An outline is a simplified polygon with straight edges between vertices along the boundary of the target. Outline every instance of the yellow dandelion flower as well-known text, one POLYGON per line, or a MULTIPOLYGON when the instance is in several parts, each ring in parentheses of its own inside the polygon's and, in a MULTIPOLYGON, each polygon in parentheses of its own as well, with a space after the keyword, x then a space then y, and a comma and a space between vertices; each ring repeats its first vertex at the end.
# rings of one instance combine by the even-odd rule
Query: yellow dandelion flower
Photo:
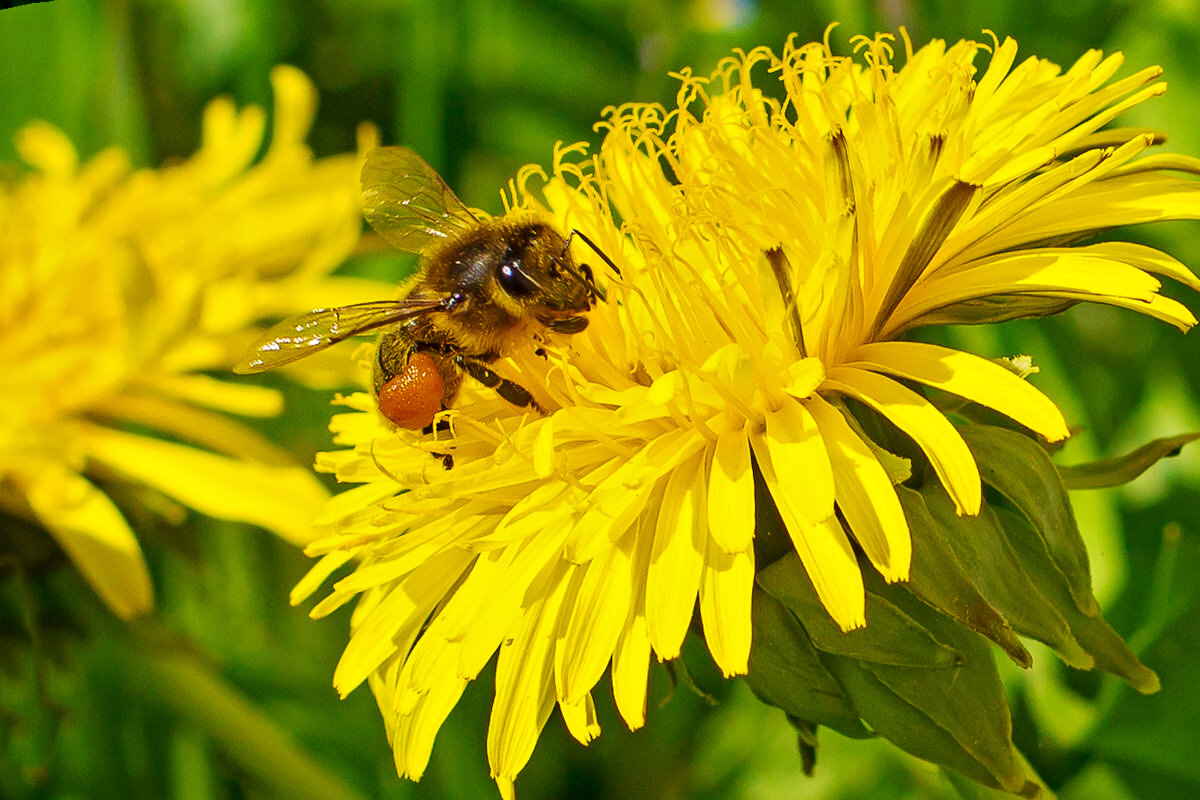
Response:
POLYGON ((253 336, 255 320, 309 306, 317 296, 361 297, 379 291, 326 277, 356 245, 361 227, 355 155, 314 161, 304 142, 315 108, 315 90, 301 72, 281 66, 272 75, 277 100, 273 139, 262 161, 252 165, 264 135, 265 112, 255 106, 238 110, 229 99, 215 100, 205 112, 202 148, 190 160, 159 170, 131 171, 124 152, 110 148, 82 165, 67 138, 46 123, 32 123, 18 135, 17 149, 33 171, 0 184, 0 508, 49 530, 111 609, 125 618, 149 609, 153 594, 137 540, 112 498, 96 484, 147 487, 209 515, 259 524, 298 544, 311 538, 310 517, 327 495, 315 478, 278 449, 218 411, 261 417, 278 413, 282 401, 274 390, 236 384, 201 374, 206 370, 226 370, 253 336), (155 430, 167 438, 131 432, 129 424, 155 430))
MULTIPOLYGON (((298 601, 351 558, 359 563, 312 612, 317 617, 358 596, 352 635, 334 678, 343 695, 368 680, 379 702, 400 773, 419 779, 439 728, 469 681, 498 653, 487 753, 493 775, 507 798, 555 704, 574 737, 586 744, 599 732, 591 693, 608 669, 618 710, 630 729, 644 724, 649 663, 678 657, 696 608, 710 654, 726 676, 746 673, 751 646, 751 598, 756 572, 756 520, 776 511, 821 604, 842 632, 867 625, 864 567, 895 583, 909 579, 913 535, 897 492, 909 464, 881 448, 861 423, 868 417, 905 435, 930 466, 960 517, 981 512, 981 472, 960 430, 923 393, 928 386, 993 410, 1049 442, 1069 436, 1062 413, 1018 370, 951 348, 899 338, 916 327, 1045 315, 1085 300, 1128 308, 1188 329, 1197 321, 1185 307, 1159 293, 1161 275, 1200 290, 1194 275, 1165 253, 1129 243, 1074 244, 1101 229, 1149 220, 1200 217, 1200 184, 1179 173, 1200 173, 1200 160, 1143 154, 1156 140, 1153 132, 1104 127, 1125 109, 1164 91, 1155 68, 1113 81, 1122 57, 1090 52, 1066 71, 1037 58, 1015 65, 1016 42, 933 42, 894 64, 891 36, 854 39, 855 57, 836 56, 827 44, 787 44, 780 57, 763 48, 729 58, 707 79, 682 71, 677 108, 631 104, 608 110, 598 156, 578 146, 556 151, 553 172, 535 192, 531 167, 514 183, 510 213, 536 215, 587 235, 620 271, 595 270, 606 292, 582 334, 498 361, 497 371, 528 389, 545 415, 514 408, 483 387, 467 385, 443 429, 426 435, 387 429, 366 394, 346 399, 353 410, 332 420, 342 450, 321 455, 317 466, 359 486, 334 499, 325 515, 338 533, 309 547, 324 557, 294 594, 298 601), (430 453, 454 456, 449 470, 430 453)), ((598 263, 594 253, 578 246, 576 257, 598 263)))

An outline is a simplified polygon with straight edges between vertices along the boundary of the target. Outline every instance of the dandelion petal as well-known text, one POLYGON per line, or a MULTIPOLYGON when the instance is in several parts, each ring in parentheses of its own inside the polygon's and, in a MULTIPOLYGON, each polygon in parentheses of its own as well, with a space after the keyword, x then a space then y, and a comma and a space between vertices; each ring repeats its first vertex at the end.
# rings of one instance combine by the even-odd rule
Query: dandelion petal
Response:
POLYGON ((473 554, 453 550, 430 559, 406 577, 358 624, 335 670, 334 686, 344 698, 388 657, 395 653, 399 642, 411 642, 440 597, 451 588, 474 558, 473 554))
POLYGON ((646 583, 646 614, 651 642, 660 659, 667 660, 678 656, 694 610, 700 579, 706 539, 704 485, 700 475, 704 460, 700 455, 677 467, 668 478, 657 520, 646 583))
POLYGON ((645 723, 649 661, 652 649, 644 613, 633 613, 622 632, 613 655, 611 679, 615 704, 622 718, 631 731, 641 728, 645 723))
POLYGON ((156 489, 188 506, 213 517, 248 522, 273 531, 294 544, 306 544, 313 536, 311 522, 329 495, 310 471, 300 467, 276 467, 235 460, 186 446, 109 429, 93 427, 86 432, 87 447, 93 458, 125 476, 156 489))
MULTIPOLYGON (((559 648, 556 663, 560 701, 570 704, 578 703, 600 679, 612 655, 628 615, 632 590, 629 553, 619 546, 610 549, 608 555, 599 557, 580 568, 586 570, 569 615, 565 637, 559 648)), ((634 537, 629 536, 630 546, 634 537)))
POLYGON ((939 478, 953 499, 959 514, 978 514, 982 499, 982 487, 977 465, 962 438, 942 413, 924 398, 893 380, 875 373, 852 367, 837 367, 829 371, 828 387, 857 398, 878 411, 917 443, 925 453, 939 478))
POLYGON ((755 519, 754 484, 749 441, 743 429, 720 433, 715 446, 708 481, 708 523, 712 542, 725 553, 736 553, 744 550, 753 537, 755 519))
POLYGON ((789 488, 794 506, 810 524, 820 522, 833 514, 835 490, 829 458, 816 423, 800 401, 788 397, 777 411, 767 413, 764 442, 777 478, 789 488))
POLYGON ((898 341, 867 344, 856 350, 854 366, 920 382, 963 397, 1002 413, 1043 436, 1050 441, 1060 441, 1070 435, 1066 422, 1056 404, 1032 385, 1001 365, 967 353, 931 344, 898 341))
MULTIPOLYGON (((759 433, 750 440, 762 474, 798 556, 823 604, 838 625, 845 631, 865 625, 865 591, 857 561, 850 543, 832 511, 823 521, 811 522, 801 497, 804 487, 802 479, 795 476, 782 481, 773 462, 772 452, 759 433)), ((823 453, 823 457, 828 465, 828 456, 823 453)))
MULTIPOLYGON (((393 744, 394 756, 399 773, 417 780, 422 776, 428 764, 437 733, 460 698, 467 684, 466 680, 455 676, 447 669, 443 669, 442 678, 417 697, 398 714, 393 744)), ((443 641, 436 644, 438 659, 442 667, 449 667, 456 655, 456 647, 447 647, 443 641)), ((404 665, 396 684, 403 687, 409 684, 417 665, 411 657, 404 665)), ((394 701, 402 700, 397 696, 394 701)))
POLYGON ((493 776, 499 782, 512 780, 528 761, 538 738, 555 704, 553 677, 553 647, 558 635, 560 613, 574 567, 559 564, 544 591, 527 611, 514 638, 501 647, 496 670, 496 692, 488 727, 487 750, 493 776))
POLYGON ((911 562, 912 548, 908 524, 890 478, 867 445, 855 432, 840 412, 817 396, 806 403, 820 429, 828 449, 837 492, 837 502, 855 538, 875 567, 890 582, 907 579, 911 562))
POLYGON ((715 547, 708 547, 700 589, 700 611, 706 642, 714 660, 726 678, 747 673, 751 641, 751 601, 755 570, 753 547, 748 542, 743 552, 729 553, 715 547))
POLYGON ((567 703, 560 700, 559 707, 568 730, 575 739, 582 744, 586 745, 602 733, 597 717, 594 701, 590 694, 586 694, 578 703, 567 703))
POLYGON ((26 499, 39 520, 67 553, 104 602, 118 615, 126 619, 145 613, 153 606, 153 591, 138 541, 111 500, 83 477, 57 465, 48 465, 31 477, 26 499))

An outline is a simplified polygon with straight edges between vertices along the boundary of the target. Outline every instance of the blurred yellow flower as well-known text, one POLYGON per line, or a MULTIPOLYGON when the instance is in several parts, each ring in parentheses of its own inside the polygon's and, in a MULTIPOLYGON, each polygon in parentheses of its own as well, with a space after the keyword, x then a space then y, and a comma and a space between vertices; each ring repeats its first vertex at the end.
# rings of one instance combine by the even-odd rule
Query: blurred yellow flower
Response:
POLYGON ((436 733, 466 686, 498 651, 488 752, 492 773, 506 798, 556 703, 572 735, 585 744, 599 733, 591 692, 609 667, 616 705, 629 728, 644 724, 649 662, 677 658, 697 605, 707 647, 725 675, 745 673, 750 650, 756 519, 776 511, 824 607, 843 631, 866 625, 859 553, 890 583, 908 578, 912 551, 908 524, 893 486, 907 477, 908 462, 878 447, 849 408, 864 407, 912 439, 963 516, 980 512, 982 483, 974 458, 955 426, 914 385, 933 387, 995 410, 1051 442, 1069 435, 1061 412, 1014 367, 940 346, 897 339, 916 326, 989 322, 1054 313, 1082 300, 1127 307, 1188 330, 1197 321, 1184 306, 1159 294, 1161 274, 1200 290, 1192 273, 1163 252, 1124 242, 1069 246, 1101 229, 1158 219, 1200 217, 1200 184, 1175 172, 1200 173, 1200 161, 1176 156, 1140 156, 1156 141, 1152 132, 1101 128, 1122 111, 1163 91, 1156 68, 1110 83, 1123 59, 1091 51, 1067 71, 1034 57, 1013 68, 1017 43, 931 42, 894 67, 891 36, 854 39, 856 57, 836 57, 827 44, 787 44, 780 58, 764 48, 728 58, 708 80, 684 70, 676 109, 630 104, 609 110, 598 158, 578 146, 556 152, 554 172, 536 195, 527 185, 537 168, 526 169, 512 189, 513 205, 587 234, 618 265, 586 331, 544 351, 514 353, 496 368, 531 391, 546 417, 525 413, 478 386, 467 387, 445 433, 389 432, 366 395, 352 396, 332 426, 347 449, 320 455, 318 466, 360 486, 334 498, 324 518, 338 533, 308 548, 324 557, 294 594, 299 601, 351 557, 359 564, 312 613, 317 617, 358 596, 351 639, 334 677, 343 695, 367 679, 377 697, 401 773, 417 779, 426 767, 436 733), (992 55, 981 75, 974 65, 981 51, 992 55), (453 454, 452 470, 429 453, 453 454))
POLYGON ((279 67, 272 74, 276 100, 273 138, 262 160, 252 166, 263 139, 266 115, 259 107, 236 108, 226 97, 212 102, 205 112, 202 147, 192 158, 171 167, 131 171, 124 152, 112 148, 81 165, 67 137, 46 123, 32 123, 18 135, 17 150, 34 171, 0 182, 0 510, 28 519, 51 533, 114 612, 126 618, 149 609, 153 594, 137 539, 108 491, 147 487, 205 514, 258 524, 299 545, 311 538, 310 517, 328 495, 310 472, 223 412, 253 416, 274 415, 282 405, 277 391, 210 378, 204 371, 225 371, 254 337, 256 320, 311 307, 314 297, 365 299, 381 291, 326 277, 354 249, 360 235, 358 160, 353 154, 315 161, 304 143, 315 109, 315 89, 295 68, 279 67))

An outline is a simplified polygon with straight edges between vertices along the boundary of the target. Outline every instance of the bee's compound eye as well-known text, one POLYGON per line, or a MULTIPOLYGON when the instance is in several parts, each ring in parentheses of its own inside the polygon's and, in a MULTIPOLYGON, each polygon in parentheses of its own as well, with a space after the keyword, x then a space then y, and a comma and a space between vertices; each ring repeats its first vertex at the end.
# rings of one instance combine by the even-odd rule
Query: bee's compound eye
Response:
POLYGON ((385 383, 378 393, 377 401, 381 414, 398 427, 413 430, 421 430, 431 425, 436 414, 442 410, 444 383, 436 364, 430 356, 421 352, 411 354, 405 369, 385 383))
POLYGON ((519 262, 513 261, 505 261, 497 272, 496 280, 501 289, 507 294, 513 297, 528 297, 536 291, 537 286, 520 267, 519 262))

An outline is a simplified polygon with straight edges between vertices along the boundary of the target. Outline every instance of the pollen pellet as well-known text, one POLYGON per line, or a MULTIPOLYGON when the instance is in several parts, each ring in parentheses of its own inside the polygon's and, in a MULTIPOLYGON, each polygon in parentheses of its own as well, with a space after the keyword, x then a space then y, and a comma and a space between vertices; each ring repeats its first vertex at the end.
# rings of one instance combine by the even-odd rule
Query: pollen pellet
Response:
POLYGON ((420 430, 432 424, 435 416, 441 410, 444 388, 443 380, 433 359, 425 353, 416 352, 411 355, 404 371, 391 378, 379 391, 377 400, 380 411, 385 417, 399 427, 412 430, 420 430))

